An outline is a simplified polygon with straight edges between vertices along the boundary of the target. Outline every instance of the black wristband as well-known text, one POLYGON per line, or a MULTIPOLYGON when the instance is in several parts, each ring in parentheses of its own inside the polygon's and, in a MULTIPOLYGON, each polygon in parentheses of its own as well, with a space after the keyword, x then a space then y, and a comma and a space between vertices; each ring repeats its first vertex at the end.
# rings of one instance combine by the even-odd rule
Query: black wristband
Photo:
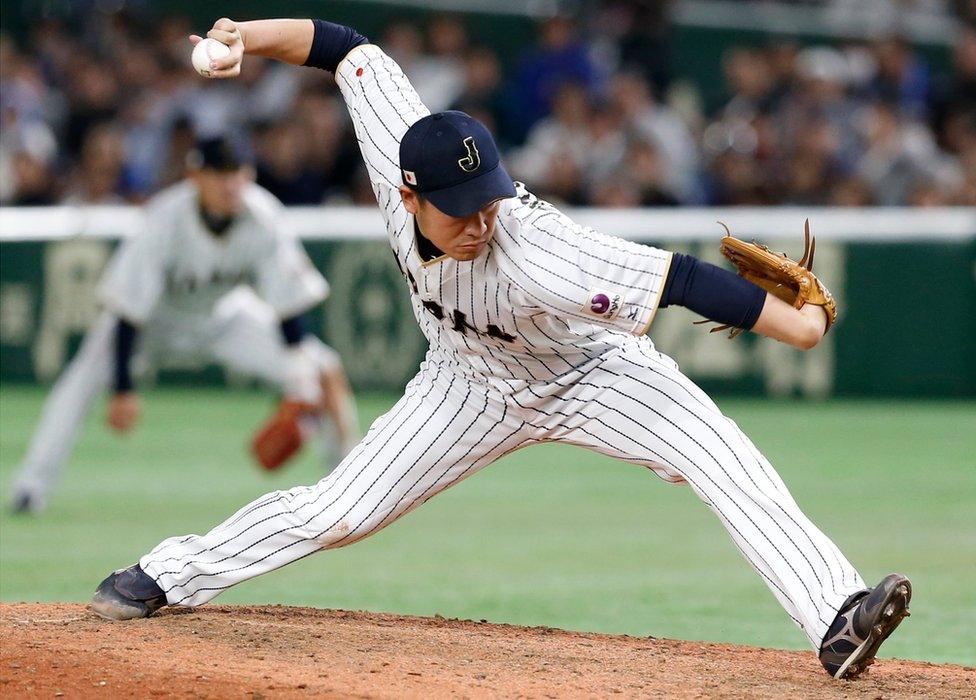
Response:
POLYGON ((303 65, 335 72, 342 59, 355 47, 368 42, 367 38, 361 35, 352 28, 318 19, 313 19, 314 35, 308 58, 303 65))
POLYGON ((130 364, 138 334, 138 329, 126 320, 120 318, 117 323, 115 341, 115 369, 113 387, 116 393, 127 393, 132 391, 133 385, 130 368, 130 364))
POLYGON ((662 308, 672 304, 684 306, 710 320, 748 330, 754 326, 764 306, 766 294, 764 290, 733 273, 706 262, 700 261, 693 256, 674 253, 660 303, 662 308))
POLYGON ((301 314, 282 320, 280 326, 283 338, 287 346, 294 346, 301 342, 308 332, 304 317, 301 314))

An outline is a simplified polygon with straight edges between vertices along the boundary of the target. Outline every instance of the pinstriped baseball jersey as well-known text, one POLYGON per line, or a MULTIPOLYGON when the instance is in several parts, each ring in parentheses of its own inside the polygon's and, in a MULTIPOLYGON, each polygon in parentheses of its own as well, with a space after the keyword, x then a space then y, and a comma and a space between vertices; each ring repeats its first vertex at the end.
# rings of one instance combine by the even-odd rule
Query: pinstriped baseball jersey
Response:
POLYGON ((418 174, 400 172, 398 142, 411 124, 428 113, 398 66, 376 46, 364 45, 352 50, 336 71, 337 79, 347 103, 400 269, 410 287, 415 315, 432 348, 398 404, 373 424, 365 438, 335 470, 315 485, 271 493, 254 501, 206 534, 169 538, 139 560, 141 567, 163 591, 169 604, 199 606, 233 585, 325 549, 347 545, 373 533, 510 452, 536 443, 556 441, 577 445, 648 468, 670 482, 688 484, 717 515, 741 551, 816 649, 847 596, 865 587, 856 570, 822 532, 805 517, 767 460, 729 418, 642 334, 652 322, 670 262, 670 253, 605 236, 581 227, 518 184, 515 197, 502 201, 492 238, 473 261, 429 257, 397 190, 404 177, 414 185, 418 174))
POLYGON ((429 113, 397 64, 373 44, 353 49, 337 70, 337 81, 347 104, 399 268, 407 279, 417 320, 433 351, 456 360, 461 370, 497 385, 517 386, 526 381, 543 381, 555 378, 622 343, 629 334, 642 334, 649 328, 658 305, 671 256, 669 252, 607 236, 576 224, 555 207, 531 194, 521 183, 516 183, 517 197, 502 201, 493 236, 483 252, 473 261, 458 261, 446 256, 425 262, 418 250, 415 220, 404 208, 398 189, 404 181, 398 158, 400 140, 411 124, 429 113))
POLYGON ((146 206, 144 229, 125 242, 111 262, 99 287, 100 302, 110 311, 138 325, 145 323, 159 310, 180 314, 210 316, 218 302, 234 288, 243 285, 249 286, 283 318, 305 312, 326 297, 329 285, 312 264, 297 238, 282 226, 282 205, 270 192, 254 184, 247 185, 243 193, 243 209, 228 230, 219 238, 208 231, 199 214, 199 194, 191 181, 184 181, 159 193, 146 206))

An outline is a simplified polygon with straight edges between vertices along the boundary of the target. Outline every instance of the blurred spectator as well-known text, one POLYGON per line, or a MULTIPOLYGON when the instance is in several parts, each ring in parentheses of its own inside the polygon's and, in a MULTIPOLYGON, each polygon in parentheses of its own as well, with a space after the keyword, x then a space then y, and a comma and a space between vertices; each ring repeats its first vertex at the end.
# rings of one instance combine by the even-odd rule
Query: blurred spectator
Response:
POLYGON ((852 177, 837 181, 831 186, 829 204, 833 206, 848 207, 856 207, 871 206, 876 204, 870 187, 862 180, 852 177))
POLYGON ((344 104, 335 94, 307 91, 297 100, 294 115, 302 130, 305 146, 305 156, 309 170, 320 174, 324 189, 319 195, 318 201, 340 196, 351 188, 354 173, 361 167, 361 159, 355 139, 350 137, 347 117, 344 104))
POLYGON ((258 142, 257 183, 272 193, 286 205, 296 205, 317 204, 322 202, 327 185, 324 173, 310 164, 306 147, 306 135, 300 124, 292 119, 284 119, 273 123, 259 131, 258 142))
POLYGON ((796 88, 786 95, 776 110, 780 115, 782 127, 787 130, 787 140, 794 142, 800 140, 811 127, 812 122, 830 131, 834 140, 835 151, 849 154, 853 152, 856 136, 850 125, 858 110, 859 102, 850 89, 850 71, 845 55, 833 48, 821 47, 810 47, 798 53, 796 59, 796 88))
POLYGON ((844 169, 839 156, 839 134, 834 125, 825 117, 818 115, 811 115, 799 125, 792 148, 787 156, 788 169, 785 183, 780 183, 783 189, 778 198, 785 203, 795 205, 823 205, 827 203, 831 183, 842 174, 844 169))
POLYGON ((906 203, 910 206, 915 207, 930 207, 943 206, 948 203, 943 191, 935 182, 929 181, 924 181, 915 185, 908 194, 906 203))
POLYGON ((242 71, 243 86, 246 90, 246 117, 251 122, 266 122, 280 116, 282 112, 291 110, 303 90, 302 73, 282 63, 258 59, 252 61, 249 56, 246 70, 242 71))
POLYGON ((38 64, 25 58, 8 35, 0 35, 0 106, 3 120, 0 124, 5 131, 8 127, 8 121, 15 120, 21 124, 45 121, 50 118, 50 97, 51 91, 38 64))
POLYGON ((119 108, 119 81, 116 72, 110 63, 101 61, 91 56, 80 55, 69 65, 68 96, 70 108, 65 126, 63 143, 67 155, 74 157, 79 155, 87 131, 101 123, 113 119, 119 108))
POLYGON ((119 204, 125 202, 120 194, 121 176, 124 158, 123 137, 119 129, 105 122, 86 133, 79 162, 70 178, 70 185, 63 202, 73 204, 119 204))
POLYGON ((698 152, 696 144, 688 128, 679 116, 667 106, 660 104, 654 99, 646 82, 637 74, 624 72, 615 76, 610 85, 609 91, 615 107, 623 117, 634 137, 650 144, 656 150, 663 172, 661 184, 662 192, 667 192, 672 200, 696 204, 700 199, 698 188, 698 152))
POLYGON ((967 206, 976 206, 976 107, 968 110, 964 109, 951 113, 945 124, 943 140, 948 149, 947 153, 938 152, 938 158, 942 167, 937 171, 935 180, 945 189, 948 204, 967 206))
MULTIPOLYGON (((976 114, 976 27, 970 27, 962 30, 956 42, 953 58, 953 72, 940 78, 935 84, 931 124, 937 134, 945 134, 948 121, 962 113, 976 114)), ((943 145, 958 153, 957 144, 947 143, 943 140, 943 145)))
POLYGON ((524 179, 542 192, 567 202, 578 203, 582 200, 582 176, 584 164, 588 156, 589 138, 590 107, 585 86, 573 83, 565 83, 556 90, 551 114, 537 123, 530 132, 524 146, 509 157, 513 177, 524 179))
POLYGON ((183 115, 174 119, 169 136, 169 147, 164 156, 159 178, 160 188, 169 186, 183 179, 186 175, 186 161, 189 154, 195 147, 197 139, 190 120, 183 115))
POLYGON ((760 165, 748 152, 742 152, 730 148, 716 155, 711 165, 711 202, 720 206, 740 205, 762 206, 774 203, 768 191, 767 180, 763 175, 760 165))
POLYGON ((416 70, 418 83, 424 85, 427 95, 420 95, 432 112, 447 110, 465 89, 465 75, 463 57, 468 47, 468 38, 465 28, 457 18, 446 15, 434 18, 427 28, 427 43, 429 52, 419 64, 416 70))
POLYGON ((539 44, 523 57, 513 77, 512 98, 515 110, 513 123, 518 129, 512 133, 516 138, 524 137, 538 121, 549 114, 557 93, 562 85, 569 83, 580 85, 588 92, 596 89, 596 72, 585 45, 579 40, 574 22, 568 16, 555 16, 541 25, 539 44))
POLYGON ((628 156, 625 166, 626 171, 638 189, 639 195, 638 206, 675 206, 679 204, 669 185, 668 176, 668 170, 665 160, 653 143, 643 141, 638 141, 630 144, 628 148, 628 156))
POLYGON ((770 65, 763 54, 756 49, 736 48, 727 51, 723 59, 723 67, 726 81, 730 88, 731 98, 722 111, 723 117, 747 119, 758 113, 769 111, 769 100, 773 86, 773 76, 770 65))
POLYGON ((951 4, 954 12, 964 24, 971 28, 976 28, 976 1, 972 0, 951 0, 951 4))
POLYGON ((436 17, 429 27, 429 38, 430 53, 424 53, 424 38, 415 23, 401 22, 388 26, 381 45, 400 65, 415 87, 422 100, 432 112, 443 111, 453 103, 464 89, 464 74, 461 58, 467 46, 467 34, 458 19, 447 16, 436 17))
POLYGON ((891 37, 875 43, 874 54, 877 66, 877 70, 869 88, 871 95, 877 99, 897 105, 904 115, 913 118, 921 118, 925 116, 929 87, 929 79, 928 70, 906 42, 898 37, 891 37))
POLYGON ((582 164, 585 184, 590 191, 596 182, 600 182, 612 176, 613 171, 623 162, 627 155, 628 145, 624 117, 610 102, 598 102, 591 106, 582 164))
POLYGON ((627 2, 616 3, 627 13, 626 29, 619 38, 620 50, 620 63, 623 68, 640 71, 643 77, 652 88, 655 95, 660 96, 664 94, 670 83, 670 48, 668 39, 670 32, 667 16, 671 2, 667 0, 631 0, 627 2))
POLYGON ((586 30, 591 37, 591 54, 604 75, 611 75, 620 70, 635 72, 649 85, 655 97, 660 98, 664 96, 671 82, 671 55, 669 38, 673 31, 669 21, 671 0, 603 0, 593 12, 586 30))
POLYGON ((506 145, 509 130, 507 126, 507 98, 503 89, 501 64, 496 53, 488 47, 476 46, 466 51, 463 64, 464 71, 463 90, 457 97, 451 107, 471 114, 485 123, 502 145, 506 145))
POLYGON ((35 206, 55 204, 57 196, 57 190, 52 167, 57 147, 54 136, 43 123, 36 122, 23 125, 12 125, 13 134, 4 134, 4 151, 9 153, 10 170, 12 183, 6 203, 15 206, 35 206))
POLYGON ((794 69, 800 49, 796 42, 785 38, 777 38, 770 42, 766 51, 769 84, 767 102, 769 112, 776 111, 782 104, 783 100, 789 96, 796 88, 797 77, 794 69))
POLYGON ((612 208, 624 208, 637 207, 641 205, 641 197, 639 189, 633 182, 629 180, 626 172, 620 172, 613 178, 599 184, 594 189, 592 200, 593 206, 612 208))
MULTIPOLYGON (((917 47, 891 34, 898 24, 880 23, 885 38, 803 46, 785 35, 729 47, 721 59, 726 100, 706 116, 698 106, 710 93, 671 73, 667 0, 602 0, 580 4, 578 16, 560 15, 539 23, 537 40, 520 55, 502 58, 493 47, 470 44, 466 26, 456 15, 436 15, 424 25, 396 21, 380 34, 380 43, 402 66, 431 110, 461 109, 484 121, 497 134, 511 172, 542 196, 571 204, 613 206, 828 204, 838 206, 901 205, 976 205, 976 27, 961 27, 948 71, 932 74, 917 47)), ((140 201, 183 176, 186 153, 197 137, 226 132, 254 153, 259 181, 287 203, 370 202, 373 196, 357 151, 357 143, 331 75, 249 57, 239 80, 207 82, 188 68, 188 19, 173 15, 153 16, 153 4, 143 3, 115 13, 87 3, 72 10, 73 29, 60 20, 40 20, 16 41, 0 33, 0 204, 140 201)), ((832 12, 872 12, 856 0, 831 0, 832 12)), ((956 0, 956 12, 976 22, 972 0, 956 0)), ((897 18, 895 0, 876 0, 870 4, 897 18)))
POLYGON ((936 177, 940 158, 930 133, 921 124, 899 120, 896 107, 882 103, 877 103, 863 112, 860 119, 865 144, 858 163, 858 173, 873 190, 875 200, 882 205, 894 205, 907 202, 909 196, 921 181, 928 182, 936 177))

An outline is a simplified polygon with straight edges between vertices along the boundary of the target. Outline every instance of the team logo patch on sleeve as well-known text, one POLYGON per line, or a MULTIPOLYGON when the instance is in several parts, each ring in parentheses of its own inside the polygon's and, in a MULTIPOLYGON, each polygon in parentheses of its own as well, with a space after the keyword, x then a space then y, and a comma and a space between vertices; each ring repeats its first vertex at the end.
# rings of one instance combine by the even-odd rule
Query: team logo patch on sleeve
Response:
POLYGON ((612 293, 605 290, 591 289, 588 294, 587 300, 580 309, 585 313, 608 320, 616 318, 621 310, 621 295, 612 293))

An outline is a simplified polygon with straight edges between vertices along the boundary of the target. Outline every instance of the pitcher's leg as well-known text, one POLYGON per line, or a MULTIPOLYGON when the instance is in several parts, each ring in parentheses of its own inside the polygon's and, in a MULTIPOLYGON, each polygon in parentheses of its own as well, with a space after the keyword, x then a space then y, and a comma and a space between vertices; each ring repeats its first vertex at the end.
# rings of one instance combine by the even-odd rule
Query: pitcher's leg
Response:
POLYGON ((814 647, 818 647, 842 603, 851 594, 865 588, 862 579, 836 546, 803 514, 777 474, 749 440, 670 360, 634 348, 617 354, 592 371, 577 386, 552 398, 564 415, 565 439, 654 469, 670 480, 687 481, 705 503, 716 513, 741 551, 761 576, 792 618, 802 627, 814 647))
POLYGON ((522 444, 522 423, 493 395, 461 378, 434 369, 411 382, 404 397, 371 427, 365 438, 333 472, 315 485, 268 494, 243 508, 204 536, 192 535, 167 539, 140 560, 140 566, 164 590, 168 604, 195 605, 205 603, 228 587, 327 548, 344 546, 372 534, 433 496, 522 444))
POLYGON ((80 348, 53 386, 46 400, 22 465, 14 480, 13 489, 15 499, 29 498, 31 510, 41 510, 60 477, 75 445, 81 428, 94 400, 108 385, 111 362, 111 347, 115 320, 104 314, 87 334, 80 348))

